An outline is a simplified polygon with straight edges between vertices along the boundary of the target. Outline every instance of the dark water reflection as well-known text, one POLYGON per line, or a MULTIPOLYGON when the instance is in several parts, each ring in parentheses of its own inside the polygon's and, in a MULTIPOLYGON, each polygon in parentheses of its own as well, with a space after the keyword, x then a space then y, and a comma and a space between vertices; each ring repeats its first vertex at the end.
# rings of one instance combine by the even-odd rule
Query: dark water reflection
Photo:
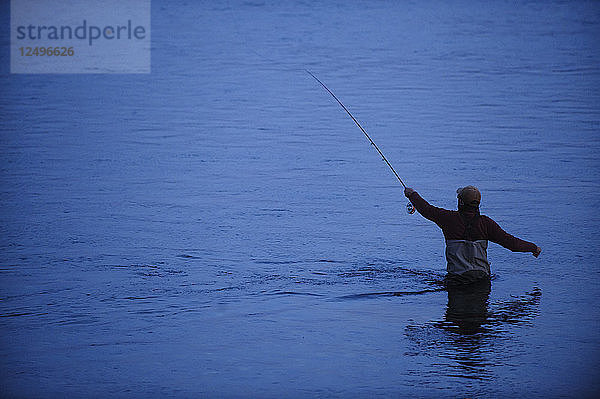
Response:
POLYGON ((411 351, 406 354, 412 356, 421 356, 438 359, 434 365, 435 371, 419 371, 420 377, 435 376, 457 377, 474 380, 490 380, 495 378, 491 368, 502 364, 502 359, 509 359, 519 346, 511 344, 512 331, 507 327, 514 326, 526 327, 532 318, 537 317, 541 295, 541 289, 535 287, 529 292, 517 297, 490 303, 491 284, 489 280, 464 287, 448 287, 448 302, 443 320, 427 322, 421 325, 413 324, 406 327, 405 334, 412 344, 411 351))
POLYGON ((451 330, 458 329, 459 333, 468 335, 477 333, 483 330, 482 326, 487 320, 489 295, 491 291, 491 283, 488 279, 482 282, 470 285, 466 287, 448 287, 448 303, 444 322, 440 323, 439 327, 451 330))

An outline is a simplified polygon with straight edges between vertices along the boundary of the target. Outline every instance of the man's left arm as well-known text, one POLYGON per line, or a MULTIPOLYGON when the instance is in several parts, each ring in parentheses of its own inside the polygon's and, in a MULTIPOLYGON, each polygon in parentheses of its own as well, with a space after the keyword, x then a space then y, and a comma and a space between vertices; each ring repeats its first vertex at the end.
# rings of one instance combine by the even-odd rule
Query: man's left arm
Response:
POLYGON ((535 257, 539 256, 541 249, 534 243, 523 240, 512 235, 503 230, 496 222, 491 219, 486 217, 487 232, 489 240, 498 244, 514 252, 531 252, 535 257))

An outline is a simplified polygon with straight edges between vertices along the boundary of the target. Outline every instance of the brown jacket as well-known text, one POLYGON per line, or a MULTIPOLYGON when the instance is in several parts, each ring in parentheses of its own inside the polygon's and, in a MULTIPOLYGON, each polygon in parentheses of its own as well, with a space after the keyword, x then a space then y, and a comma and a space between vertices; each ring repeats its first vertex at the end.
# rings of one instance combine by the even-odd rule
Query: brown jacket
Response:
POLYGON ((522 240, 507 233, 492 219, 484 215, 480 215, 478 210, 467 212, 452 211, 432 206, 415 191, 410 195, 409 199, 421 215, 437 224, 442 230, 446 240, 488 240, 496 243, 514 252, 532 252, 536 250, 536 244, 522 240), (466 223, 475 216, 479 216, 471 228, 471 237, 466 237, 467 233, 466 223))

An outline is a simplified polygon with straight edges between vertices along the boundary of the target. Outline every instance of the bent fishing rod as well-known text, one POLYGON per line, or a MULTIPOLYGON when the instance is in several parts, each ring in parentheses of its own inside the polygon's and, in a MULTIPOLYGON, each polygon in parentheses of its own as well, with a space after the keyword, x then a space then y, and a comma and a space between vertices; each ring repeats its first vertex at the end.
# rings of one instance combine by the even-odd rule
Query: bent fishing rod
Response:
MULTIPOLYGON (((351 113, 331 90, 320 80, 312 73, 308 70, 305 70, 308 74, 312 76, 337 102, 346 112, 359 128, 372 145, 377 151, 384 161, 394 174, 397 179, 402 185, 406 190, 406 186, 398 174, 379 148, 358 121, 351 113)), ((409 202, 406 207, 409 214, 413 214, 415 210, 414 206, 409 202)))

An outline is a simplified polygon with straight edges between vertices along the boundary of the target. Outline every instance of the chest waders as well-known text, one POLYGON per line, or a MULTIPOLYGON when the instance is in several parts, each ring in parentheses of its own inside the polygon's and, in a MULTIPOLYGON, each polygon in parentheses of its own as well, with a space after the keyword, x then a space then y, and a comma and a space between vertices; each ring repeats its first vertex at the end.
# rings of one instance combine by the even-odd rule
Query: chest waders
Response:
POLYGON ((457 240, 446 240, 446 248, 447 270, 448 274, 457 277, 465 277, 465 280, 473 281, 483 277, 490 277, 490 266, 487 257, 487 252, 488 240, 474 240, 472 231, 480 216, 476 215, 469 220, 461 213, 459 213, 466 227, 463 239, 457 240))

